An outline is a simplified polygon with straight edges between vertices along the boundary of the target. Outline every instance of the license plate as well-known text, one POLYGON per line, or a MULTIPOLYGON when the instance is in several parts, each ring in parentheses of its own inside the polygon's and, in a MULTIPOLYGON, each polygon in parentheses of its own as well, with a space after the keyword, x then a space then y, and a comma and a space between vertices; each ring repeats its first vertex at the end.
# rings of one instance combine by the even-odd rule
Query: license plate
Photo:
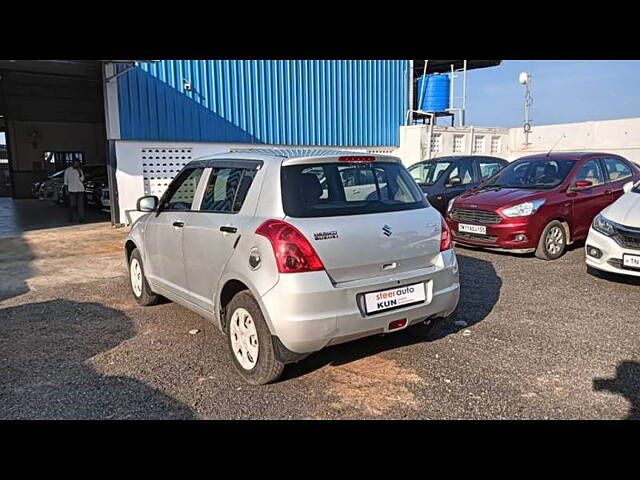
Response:
POLYGON ((486 234, 486 226, 482 226, 465 224, 460 223, 459 225, 458 223, 458 231, 463 232, 481 234, 486 234))
POLYGON ((640 269, 640 256, 634 255, 624 254, 623 257, 623 266, 631 268, 635 268, 640 269))
POLYGON ((369 293, 365 294, 365 309, 368 314, 418 303, 424 302, 426 299, 425 284, 421 282, 416 284, 408 285, 381 291, 369 293))

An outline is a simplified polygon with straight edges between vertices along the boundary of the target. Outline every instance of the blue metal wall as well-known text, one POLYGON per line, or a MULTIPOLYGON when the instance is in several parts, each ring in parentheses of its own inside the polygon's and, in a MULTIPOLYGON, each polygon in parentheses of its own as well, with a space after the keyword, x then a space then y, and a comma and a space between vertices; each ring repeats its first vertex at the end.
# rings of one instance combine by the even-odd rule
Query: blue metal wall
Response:
POLYGON ((403 124, 407 106, 407 81, 409 62, 404 60, 375 61, 357 60, 275 60, 165 60, 152 64, 142 64, 118 78, 121 138, 141 140, 238 142, 277 144, 367 146, 399 144, 399 126, 403 124), (192 91, 183 90, 184 79, 191 82, 192 91))

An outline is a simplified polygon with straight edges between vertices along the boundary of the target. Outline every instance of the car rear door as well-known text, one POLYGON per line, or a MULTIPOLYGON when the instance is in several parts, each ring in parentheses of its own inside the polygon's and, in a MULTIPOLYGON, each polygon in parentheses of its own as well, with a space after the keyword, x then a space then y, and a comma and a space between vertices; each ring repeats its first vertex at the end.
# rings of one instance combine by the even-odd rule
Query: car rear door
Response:
POLYGON ((572 206, 572 214, 571 229, 573 238, 580 238, 586 236, 593 218, 605 207, 608 205, 610 194, 608 193, 609 187, 606 183, 605 176, 601 162, 597 158, 593 158, 584 162, 578 169, 571 182, 572 187, 578 181, 589 181, 593 183, 592 187, 587 189, 576 191, 571 190, 567 194, 571 200, 572 206))
POLYGON ((183 251, 183 230, 192 215, 192 210, 204 168, 189 168, 182 171, 171 184, 161 201, 158 212, 152 214, 146 225, 144 234, 145 256, 145 274, 152 282, 170 290, 180 296, 185 297, 187 290, 187 284, 184 266, 183 251))
POLYGON ((222 160, 212 162, 212 167, 208 168, 203 180, 204 184, 202 200, 197 211, 193 213, 184 229, 183 240, 184 263, 190 300, 206 310, 214 311, 213 301, 220 278, 229 259, 241 235, 246 234, 245 227, 251 219, 252 212, 243 211, 244 201, 263 162, 246 160, 222 160))

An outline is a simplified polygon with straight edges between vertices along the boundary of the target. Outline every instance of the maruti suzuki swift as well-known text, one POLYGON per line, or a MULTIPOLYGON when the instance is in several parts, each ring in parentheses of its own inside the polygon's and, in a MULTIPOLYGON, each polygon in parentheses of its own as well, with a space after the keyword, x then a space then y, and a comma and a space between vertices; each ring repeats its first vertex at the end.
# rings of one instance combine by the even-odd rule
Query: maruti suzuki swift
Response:
POLYGON ((140 305, 153 305, 162 295, 208 318, 225 334, 234 366, 249 384, 264 384, 279 378, 285 365, 322 348, 366 336, 414 328, 429 329, 437 319, 453 316, 459 300, 458 264, 451 243, 450 231, 440 214, 428 202, 398 157, 349 152, 308 150, 248 150, 216 155, 189 163, 173 181, 161 199, 149 196, 138 199, 138 210, 145 213, 133 225, 125 245, 132 293, 140 305))
POLYGON ((463 194, 449 203, 447 218, 455 242, 472 246, 503 249, 521 253, 534 252, 537 257, 547 260, 557 259, 564 253, 566 246, 587 236, 593 218, 602 210, 622 195, 624 183, 640 180, 640 168, 622 157, 614 154, 581 152, 577 153, 558 153, 527 156, 515 161, 472 191, 463 194))

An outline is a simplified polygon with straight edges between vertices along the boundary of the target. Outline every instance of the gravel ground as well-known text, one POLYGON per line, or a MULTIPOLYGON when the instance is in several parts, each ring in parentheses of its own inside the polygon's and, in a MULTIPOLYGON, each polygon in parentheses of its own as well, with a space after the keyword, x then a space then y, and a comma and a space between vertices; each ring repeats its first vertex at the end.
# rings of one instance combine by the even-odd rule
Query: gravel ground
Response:
POLYGON ((143 309, 131 297, 120 247, 126 232, 99 225, 34 232, 0 242, 0 419, 63 418, 289 419, 381 418, 432 419, 598 418, 607 419, 640 418, 640 282, 616 278, 598 278, 586 274, 582 247, 575 248, 558 261, 546 263, 535 258, 456 248, 461 267, 462 298, 457 322, 444 323, 426 339, 413 329, 328 348, 286 368, 284 378, 276 384, 258 387, 246 386, 233 371, 222 335, 204 319, 170 302, 143 309), (75 249, 59 250, 61 237, 75 249))

